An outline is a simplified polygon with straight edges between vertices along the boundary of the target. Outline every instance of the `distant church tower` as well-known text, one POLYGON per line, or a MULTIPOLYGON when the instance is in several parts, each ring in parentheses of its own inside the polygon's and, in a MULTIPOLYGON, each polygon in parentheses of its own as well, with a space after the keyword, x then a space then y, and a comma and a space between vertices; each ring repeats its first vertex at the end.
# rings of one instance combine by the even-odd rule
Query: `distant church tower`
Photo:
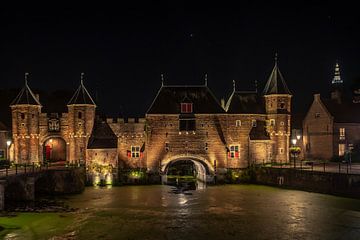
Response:
POLYGON ((82 72, 81 77, 80 85, 70 100, 67 105, 68 109, 68 117, 69 139, 69 162, 75 162, 79 161, 81 162, 85 161, 86 157, 86 149, 89 138, 91 134, 94 123, 95 117, 95 111, 96 105, 91 96, 85 87, 83 82, 84 74, 82 72))
POLYGON ((28 73, 25 73, 25 84, 19 93, 10 105, 12 116, 12 132, 14 147, 14 159, 15 163, 26 163, 39 162, 39 158, 40 154, 39 149, 39 117, 41 110, 41 105, 38 98, 34 94, 31 90, 27 83, 28 73))
POLYGON ((268 125, 268 130, 270 134, 270 137, 274 144, 273 147, 273 152, 272 161, 279 162, 289 162, 289 147, 290 135, 291 99, 292 95, 288 88, 284 79, 278 67, 277 56, 275 58, 275 64, 268 80, 264 89, 263 94, 265 101, 265 105, 267 117, 268 125))
POLYGON ((341 78, 340 72, 340 68, 338 63, 336 63, 335 68, 334 76, 332 82, 331 95, 331 99, 338 101, 340 104, 341 102, 342 95, 343 89, 343 81, 341 78))

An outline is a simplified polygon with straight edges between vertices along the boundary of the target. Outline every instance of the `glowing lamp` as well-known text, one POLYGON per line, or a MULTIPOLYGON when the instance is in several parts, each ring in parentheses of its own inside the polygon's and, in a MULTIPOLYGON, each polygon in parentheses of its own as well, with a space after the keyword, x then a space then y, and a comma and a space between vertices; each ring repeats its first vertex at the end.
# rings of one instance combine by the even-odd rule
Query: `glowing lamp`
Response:
POLYGON ((297 141, 297 139, 293 139, 291 140, 293 145, 296 145, 297 141))

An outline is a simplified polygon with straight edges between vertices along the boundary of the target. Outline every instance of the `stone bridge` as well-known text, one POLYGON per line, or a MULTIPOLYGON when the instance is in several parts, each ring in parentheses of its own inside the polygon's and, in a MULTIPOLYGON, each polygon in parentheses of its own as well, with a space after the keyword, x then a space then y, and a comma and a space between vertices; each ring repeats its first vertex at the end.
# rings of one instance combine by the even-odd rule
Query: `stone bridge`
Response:
POLYGON ((16 201, 34 201, 37 194, 55 194, 78 193, 84 190, 85 186, 85 169, 82 167, 66 167, 62 166, 50 167, 39 167, 31 166, 29 167, 17 167, 9 169, 4 169, 0 171, 0 210, 4 209, 7 202, 16 201))

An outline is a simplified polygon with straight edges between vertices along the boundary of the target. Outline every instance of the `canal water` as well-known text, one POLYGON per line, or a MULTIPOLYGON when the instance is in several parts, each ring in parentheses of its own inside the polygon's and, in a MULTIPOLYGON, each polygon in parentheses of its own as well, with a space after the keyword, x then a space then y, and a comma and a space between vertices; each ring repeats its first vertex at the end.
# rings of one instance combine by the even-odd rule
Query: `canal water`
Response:
POLYGON ((175 191, 171 186, 137 186, 102 188, 87 188, 83 194, 71 196, 64 200, 72 207, 78 208, 78 212, 70 213, 29 213, 10 218, 6 217, 0 217, 0 225, 14 226, 12 229, 3 230, 1 236, 6 239, 59 239, 154 239, 158 240, 167 239, 265 239, 360 239, 360 201, 356 200, 314 193, 253 185, 234 185, 212 186, 202 190, 182 192, 175 191))

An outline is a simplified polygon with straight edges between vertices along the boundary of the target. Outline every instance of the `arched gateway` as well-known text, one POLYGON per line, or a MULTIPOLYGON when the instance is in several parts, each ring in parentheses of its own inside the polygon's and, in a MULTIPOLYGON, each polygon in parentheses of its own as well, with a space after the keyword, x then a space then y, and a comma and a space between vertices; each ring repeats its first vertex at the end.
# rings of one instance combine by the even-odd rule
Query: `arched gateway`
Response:
POLYGON ((213 182, 214 180, 214 170, 212 166, 205 160, 197 157, 187 156, 179 156, 172 158, 162 162, 161 167, 162 173, 162 184, 166 184, 170 182, 170 179, 168 179, 168 176, 173 175, 182 175, 193 176, 196 180, 197 188, 202 189, 206 187, 206 183, 213 182))
POLYGON ((67 160, 66 157, 66 144, 65 140, 61 137, 57 136, 53 136, 55 137, 50 137, 45 140, 43 144, 43 161, 46 162, 62 162, 67 160))

